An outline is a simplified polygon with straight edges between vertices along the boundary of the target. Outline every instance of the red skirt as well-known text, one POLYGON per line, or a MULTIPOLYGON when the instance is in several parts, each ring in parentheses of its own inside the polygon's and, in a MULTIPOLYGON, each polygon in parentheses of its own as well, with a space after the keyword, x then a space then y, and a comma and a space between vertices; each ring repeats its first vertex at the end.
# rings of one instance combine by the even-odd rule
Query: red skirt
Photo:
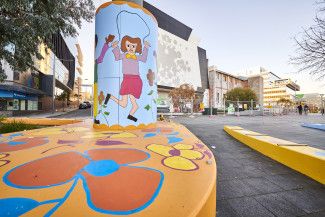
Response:
POLYGON ((142 88, 143 84, 141 79, 139 75, 124 75, 123 78, 123 80, 121 84, 120 95, 131 95, 138 99, 140 98, 142 92, 142 88))

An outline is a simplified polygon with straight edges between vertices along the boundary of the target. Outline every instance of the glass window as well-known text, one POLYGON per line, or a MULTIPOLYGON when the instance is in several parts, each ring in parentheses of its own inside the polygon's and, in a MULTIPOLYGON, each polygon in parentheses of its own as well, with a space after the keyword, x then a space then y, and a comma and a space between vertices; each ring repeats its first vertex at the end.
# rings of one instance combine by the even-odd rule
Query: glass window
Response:
POLYGON ((25 100, 21 100, 20 103, 20 110, 23 111, 25 110, 25 108, 26 102, 25 104, 26 101, 25 100))
POLYGON ((13 109, 14 111, 18 111, 19 109, 19 100, 18 99, 14 99, 13 102, 13 109))

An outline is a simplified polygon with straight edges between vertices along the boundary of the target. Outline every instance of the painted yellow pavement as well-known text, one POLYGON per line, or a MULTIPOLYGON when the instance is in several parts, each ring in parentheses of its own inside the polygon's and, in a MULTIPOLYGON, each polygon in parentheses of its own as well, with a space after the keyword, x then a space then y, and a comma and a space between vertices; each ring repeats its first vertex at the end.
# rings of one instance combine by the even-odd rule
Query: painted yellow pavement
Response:
POLYGON ((141 129, 129 131, 105 131, 92 128, 92 120, 89 121, 10 134, 0 135, 0 215, 17 216, 117 216, 172 217, 188 216, 211 217, 216 215, 216 165, 212 152, 184 126, 173 123, 161 122, 154 128, 141 129))
POLYGON ((325 150, 323 150, 311 147, 306 144, 300 144, 293 142, 284 140, 255 132, 249 131, 237 126, 225 126, 224 130, 233 137, 243 143, 255 150, 285 165, 308 176, 313 179, 325 185, 325 150))

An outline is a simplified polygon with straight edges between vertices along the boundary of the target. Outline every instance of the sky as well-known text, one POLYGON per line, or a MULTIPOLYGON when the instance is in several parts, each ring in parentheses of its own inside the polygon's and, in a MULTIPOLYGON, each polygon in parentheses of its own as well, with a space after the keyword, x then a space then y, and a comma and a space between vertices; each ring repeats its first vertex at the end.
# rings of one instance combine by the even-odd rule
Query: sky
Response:
MULTIPOLYGON (((319 81, 305 73, 297 74, 297 69, 289 63, 290 56, 294 56, 296 47, 293 38, 302 31, 312 25, 317 11, 317 6, 314 0, 209 0, 202 1, 186 0, 146 0, 151 4, 193 29, 193 34, 200 38, 200 46, 206 50, 209 61, 209 65, 215 65, 221 70, 229 73, 236 74, 240 71, 254 67, 261 66, 273 72, 283 78, 290 78, 301 86, 301 93, 325 93, 325 80, 319 81)), ((79 42, 83 51, 84 57, 84 78, 90 79, 87 81, 91 83, 93 79, 94 37, 94 23, 84 23, 79 32, 79 42)), ((94 0, 96 7, 105 2, 102 0, 94 0)))

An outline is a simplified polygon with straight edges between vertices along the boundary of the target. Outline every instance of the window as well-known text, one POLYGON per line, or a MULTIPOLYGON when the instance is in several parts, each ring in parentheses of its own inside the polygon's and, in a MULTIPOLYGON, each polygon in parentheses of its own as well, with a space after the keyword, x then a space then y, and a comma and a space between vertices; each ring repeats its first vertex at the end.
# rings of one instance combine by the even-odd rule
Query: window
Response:
POLYGON ((14 71, 14 76, 13 77, 14 81, 19 81, 20 77, 20 73, 16 71, 14 71))
POLYGON ((227 76, 225 74, 224 79, 225 83, 227 80, 227 76))
POLYGON ((220 94, 218 92, 217 94, 217 97, 216 100, 218 104, 220 99, 220 94))

